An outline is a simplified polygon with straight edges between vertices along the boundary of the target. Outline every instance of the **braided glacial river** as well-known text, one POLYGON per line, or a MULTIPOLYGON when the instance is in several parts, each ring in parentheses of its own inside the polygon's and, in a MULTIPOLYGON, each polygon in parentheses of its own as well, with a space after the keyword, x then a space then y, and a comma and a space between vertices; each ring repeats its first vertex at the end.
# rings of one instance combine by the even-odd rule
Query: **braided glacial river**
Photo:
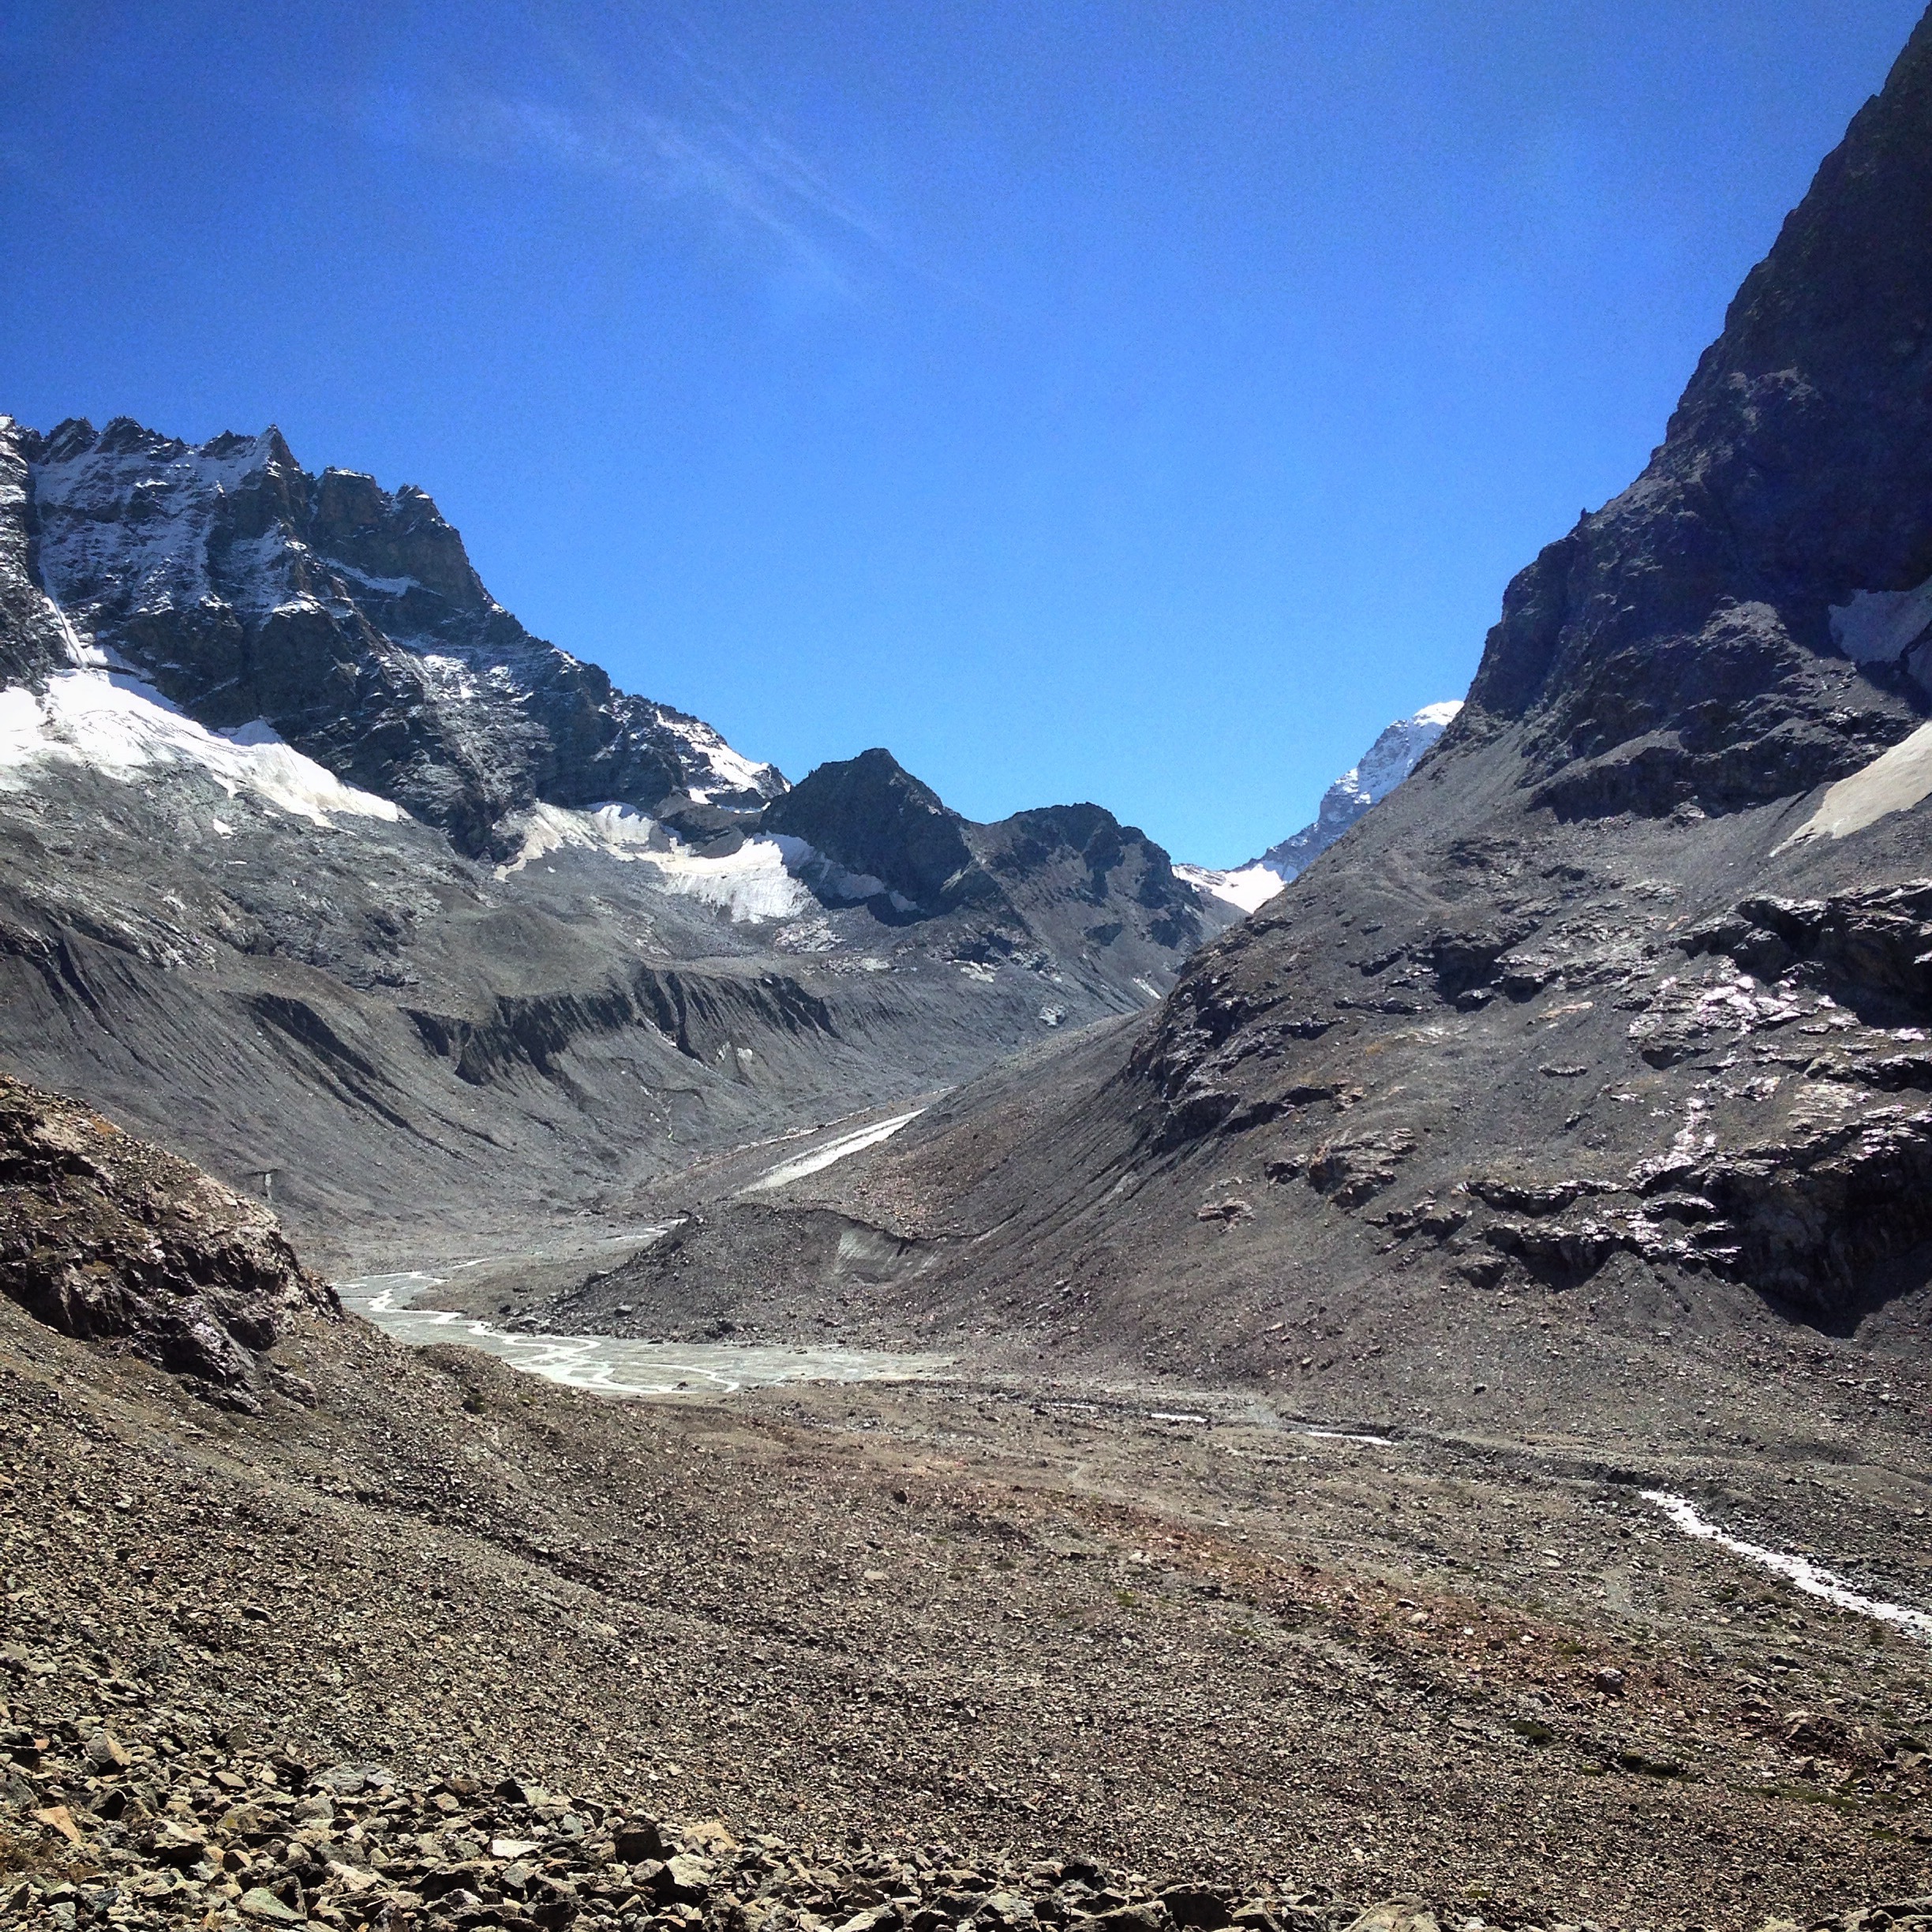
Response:
POLYGON ((447 1278, 418 1271, 369 1276, 335 1284, 343 1306, 406 1344, 454 1343, 496 1356, 515 1368, 567 1386, 620 1396, 657 1396, 730 1391, 796 1382, 850 1382, 931 1378, 945 1371, 953 1358, 937 1354, 904 1354, 831 1346, 792 1347, 754 1343, 652 1342, 604 1336, 512 1332, 470 1316, 417 1304, 447 1278))

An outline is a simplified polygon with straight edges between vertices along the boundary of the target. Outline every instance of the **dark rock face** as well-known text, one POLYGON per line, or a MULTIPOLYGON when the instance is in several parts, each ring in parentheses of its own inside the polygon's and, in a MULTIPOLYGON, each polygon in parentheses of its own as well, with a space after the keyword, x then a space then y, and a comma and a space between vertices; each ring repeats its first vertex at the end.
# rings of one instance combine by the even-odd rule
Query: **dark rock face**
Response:
POLYGON ((1518 719, 1531 726, 1526 776, 1540 799, 1567 815, 1664 812, 1686 801, 1715 811, 1790 795, 1851 770, 1914 727, 1927 708, 1928 674, 1892 661, 1854 664, 1834 641, 1830 612, 1861 592, 1900 593, 1932 577, 1932 175, 1925 162, 1932 110, 1932 29, 1921 23, 1881 95, 1866 106, 1730 309, 1724 335, 1703 357, 1650 466, 1627 491, 1548 549, 1511 585, 1470 698, 1464 734, 1518 719))
POLYGON ((1932 889, 1926 881, 1932 765, 1904 747, 1926 706, 1919 587, 1932 568, 1932 26, 1926 23, 1744 287, 1645 476, 1515 580, 1465 712, 1410 777, 1248 921, 1195 954, 1153 1021, 1102 1060, 1069 1058, 1025 1087, 986 1083, 844 1171, 825 1204, 935 1242, 919 1293, 984 1333, 1065 1309, 1058 1346, 1189 1373, 1278 1376, 1333 1413, 1460 1415, 1506 1376, 1518 1412, 1561 1426, 1618 1401, 1614 1363, 1574 1376, 1513 1332, 1521 1300, 1625 1347, 1692 1324, 1713 1348, 1782 1322, 1851 1335, 1905 1333, 1932 1303, 1932 889))
MULTIPOLYGON (((382 490, 371 477, 343 470, 305 473, 277 431, 220 436, 196 449, 119 417, 101 429, 72 420, 44 436, 10 425, 0 430, 0 496, 24 471, 18 501, 0 500, 0 583, 7 580, 6 553, 32 545, 38 582, 96 645, 118 656, 210 729, 229 731, 259 720, 347 781, 399 803, 476 855, 508 856, 504 818, 538 800, 571 807, 614 801, 650 811, 672 798, 755 810, 784 784, 776 770, 739 758, 707 726, 671 709, 616 691, 605 673, 534 638, 484 589, 455 530, 421 489, 382 490)), ((47 663, 45 626, 28 623, 47 663)))
MULTIPOLYGON (((820 767, 764 811, 761 829, 803 838, 837 867, 885 888, 868 903, 875 916, 893 923, 938 922, 949 935, 953 957, 983 962, 1024 954, 1045 972, 1050 960, 1145 957, 1113 975, 1163 972, 1168 956, 1185 953, 1230 921, 1228 909, 1176 876, 1166 852, 1144 834, 1091 803, 1035 808, 987 825, 964 819, 880 748, 820 767)), ((849 897, 855 882, 840 878, 837 888, 849 897)))
MULTIPOLYGON (((1873 1269, 1926 1241, 1926 1117, 1893 1096, 1932 1083, 1915 1042, 1932 1020, 1932 891, 1917 872, 1918 814, 1807 844, 1778 812, 1719 835, 1703 816, 1785 800, 1864 765, 1918 725, 1927 698, 1906 614, 1892 661, 1852 661, 1836 642, 1859 593, 1910 591, 1932 571, 1932 21, 1929 17, 1739 294, 1643 477, 1513 582, 1464 714, 1421 783, 1335 855, 1326 888, 1197 960, 1133 1063, 1157 1106, 1163 1143, 1296 1118, 1308 1061, 1372 1033, 1414 1121, 1458 1091, 1390 1025, 1451 1009, 1469 1018, 1445 1034, 1486 1034, 1488 1079, 1511 1054, 1510 1009, 1574 1037, 1574 1051, 1541 1059, 1528 1084, 1546 1103, 1496 1117, 1478 1091, 1460 1096, 1466 1118, 1517 1172, 1507 1185, 1466 1166, 1455 1186, 1479 1204, 1466 1233, 1552 1282, 1584 1280, 1614 1254, 1737 1279, 1789 1305, 1834 1315, 1855 1305, 1873 1269), (1646 1155, 1641 1136, 1586 1123, 1619 1080, 1625 1104, 1676 1126, 1671 1148, 1646 1155), (1582 830, 1590 819, 1678 811, 1679 825, 1642 841, 1582 830), (1556 1155, 1549 1130, 1585 1133, 1590 1152, 1627 1148, 1629 1165, 1556 1155), (1301 1002, 1312 992, 1335 1035, 1311 1054, 1301 1002), (1310 957, 1322 934, 1335 951, 1324 968, 1310 957)), ((1307 1184, 1349 1205, 1311 1158, 1307 1184)))
POLYGON ((58 612, 37 584, 32 567, 32 549, 37 521, 32 515, 30 472, 9 418, 0 417, 0 683, 32 682, 70 660, 70 646, 58 612))
POLYGON ((227 1406, 255 1409, 266 1372, 260 1360, 291 1312, 335 1312, 335 1293, 301 1266, 270 1215, 177 1158, 131 1137, 73 1102, 0 1076, 0 1290, 49 1326, 84 1340, 121 1340, 156 1365, 199 1381, 227 1406))
POLYGON ((1123 826, 1110 812, 1090 803, 1026 811, 991 826, 972 828, 977 863, 1005 893, 1020 897, 1022 881, 1034 895, 1050 895, 1066 919, 1079 921, 1081 936, 1091 949, 1111 949, 1129 929, 1153 947, 1187 953, 1226 921, 1227 913, 1176 876, 1167 853, 1136 826, 1123 826))
POLYGON ((974 893, 963 878, 974 859, 964 832, 965 822, 882 748, 874 748, 849 761, 829 762, 815 768, 799 784, 765 808, 762 829, 803 838, 832 861, 853 873, 876 878, 919 909, 932 913, 953 909, 974 893))
POLYGON ((1085 894, 1096 904, 1104 904, 1114 886, 1114 874, 1125 867, 1133 868, 1133 897, 1137 903, 1154 910, 1178 910, 1193 903, 1189 894, 1174 877, 1163 852, 1136 827, 1124 827, 1106 810, 1090 803, 1026 811, 990 829, 1002 835, 990 844, 985 863, 995 872, 1024 873, 1072 856, 1088 872, 1085 894))

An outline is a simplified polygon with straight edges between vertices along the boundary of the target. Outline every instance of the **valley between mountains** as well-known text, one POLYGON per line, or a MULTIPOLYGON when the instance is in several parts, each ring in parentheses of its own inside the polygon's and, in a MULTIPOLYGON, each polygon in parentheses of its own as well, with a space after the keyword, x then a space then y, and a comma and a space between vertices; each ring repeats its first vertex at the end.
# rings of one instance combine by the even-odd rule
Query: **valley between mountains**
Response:
POLYGON ((522 627, 424 492, 300 462, 275 429, 190 445, 130 420, 0 425, 0 1922, 61 1926, 503 1927, 517 1932, 1384 1932, 1932 1926, 1932 17, 1742 286, 1643 474, 1518 575, 1465 699, 1421 691, 1299 831, 1230 871, 1189 866, 1092 801, 968 821, 880 747, 790 777, 522 627))

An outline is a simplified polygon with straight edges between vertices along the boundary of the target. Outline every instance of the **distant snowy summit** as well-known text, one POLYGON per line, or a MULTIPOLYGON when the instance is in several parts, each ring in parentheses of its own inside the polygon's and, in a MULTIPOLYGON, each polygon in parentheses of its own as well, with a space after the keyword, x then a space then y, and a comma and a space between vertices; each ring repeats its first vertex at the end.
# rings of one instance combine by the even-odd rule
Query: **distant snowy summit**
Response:
POLYGON ((1435 702, 1387 725, 1358 763, 1336 780, 1323 796, 1316 821, 1241 867, 1223 871, 1176 863, 1174 871, 1188 882, 1248 913, 1267 901, 1405 780, 1462 709, 1461 700, 1435 702))
MULTIPOLYGON (((668 818, 694 807, 756 811, 787 788, 776 768, 743 758, 702 721, 615 688, 602 671, 534 636, 487 592, 455 530, 420 489, 383 489, 367 474, 338 469, 305 472, 274 427, 253 436, 224 434, 196 447, 119 417, 100 429, 73 418, 44 435, 0 415, 0 678, 38 685, 79 667, 129 678, 208 733, 281 740, 350 785, 394 801, 474 856, 507 856, 516 849, 520 819, 540 803, 571 807, 613 802, 668 818)), ((95 694, 68 695, 102 722, 113 706, 95 694)))

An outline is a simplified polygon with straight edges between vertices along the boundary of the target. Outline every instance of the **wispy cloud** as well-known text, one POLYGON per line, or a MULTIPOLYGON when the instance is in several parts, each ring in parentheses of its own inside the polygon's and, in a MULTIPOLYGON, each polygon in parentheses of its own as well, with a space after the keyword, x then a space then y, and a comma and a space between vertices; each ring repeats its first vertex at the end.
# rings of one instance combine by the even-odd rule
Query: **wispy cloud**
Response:
POLYGON ((691 98, 673 114, 611 99, 608 84, 569 71, 577 62, 562 62, 541 89, 513 93, 486 87, 389 85, 363 97, 361 118, 376 137, 482 164, 543 169, 605 180, 642 204, 681 207, 762 239, 828 290, 855 297, 868 262, 945 283, 915 260, 882 226, 847 197, 736 92, 686 51, 672 55, 680 92, 691 98))

